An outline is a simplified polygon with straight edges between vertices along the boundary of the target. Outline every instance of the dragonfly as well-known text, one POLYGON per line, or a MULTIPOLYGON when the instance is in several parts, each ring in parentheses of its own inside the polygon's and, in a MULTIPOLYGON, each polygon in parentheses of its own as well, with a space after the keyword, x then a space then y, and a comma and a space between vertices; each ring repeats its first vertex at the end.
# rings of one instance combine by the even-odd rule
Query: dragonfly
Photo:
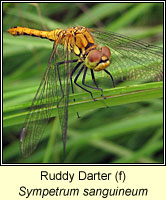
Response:
POLYGON ((114 88, 115 86, 115 80, 125 79, 134 80, 140 79, 146 81, 146 80, 159 81, 163 79, 163 48, 143 42, 120 34, 93 29, 82 26, 77 26, 65 29, 57 29, 50 31, 42 31, 25 27, 15 26, 7 30, 12 36, 19 36, 23 35, 47 39, 53 42, 53 48, 48 63, 47 67, 28 113, 20 135, 21 152, 24 157, 29 156, 36 148, 42 136, 50 118, 53 109, 56 103, 58 110, 59 119, 62 133, 63 145, 64 153, 66 149, 67 127, 68 123, 68 115, 69 95, 71 91, 74 95, 74 87, 80 88, 88 93, 95 102, 95 99, 90 89, 96 90, 101 92, 101 97, 105 98, 103 93, 103 89, 97 85, 96 74, 102 71, 111 81, 114 88), (85 83, 87 74, 87 72, 90 74, 93 86, 85 83), (78 79, 82 76, 82 84, 78 83, 78 79))

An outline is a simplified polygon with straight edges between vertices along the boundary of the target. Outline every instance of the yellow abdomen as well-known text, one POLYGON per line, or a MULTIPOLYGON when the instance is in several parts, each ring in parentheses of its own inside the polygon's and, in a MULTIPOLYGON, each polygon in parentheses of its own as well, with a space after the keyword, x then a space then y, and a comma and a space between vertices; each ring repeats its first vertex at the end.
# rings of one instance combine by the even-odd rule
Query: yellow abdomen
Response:
POLYGON ((34 29, 30 29, 30 28, 15 26, 17 27, 13 27, 9 29, 8 30, 9 33, 14 36, 25 35, 27 35, 37 37, 48 39, 52 41, 56 41, 58 37, 58 34, 61 29, 57 29, 52 31, 42 31, 34 29))

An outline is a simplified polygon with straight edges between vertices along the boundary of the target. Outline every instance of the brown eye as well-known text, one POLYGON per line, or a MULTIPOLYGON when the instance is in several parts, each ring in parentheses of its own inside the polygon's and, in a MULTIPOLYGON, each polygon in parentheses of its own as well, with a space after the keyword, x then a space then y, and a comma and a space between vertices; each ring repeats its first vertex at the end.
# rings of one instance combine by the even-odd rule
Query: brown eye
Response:
POLYGON ((106 58, 110 58, 111 54, 110 49, 108 47, 104 46, 103 46, 101 50, 103 54, 104 55, 108 57, 106 58))
POLYGON ((88 58, 89 62, 99 62, 100 61, 103 54, 101 54, 103 53, 97 50, 93 50, 89 53, 88 58))

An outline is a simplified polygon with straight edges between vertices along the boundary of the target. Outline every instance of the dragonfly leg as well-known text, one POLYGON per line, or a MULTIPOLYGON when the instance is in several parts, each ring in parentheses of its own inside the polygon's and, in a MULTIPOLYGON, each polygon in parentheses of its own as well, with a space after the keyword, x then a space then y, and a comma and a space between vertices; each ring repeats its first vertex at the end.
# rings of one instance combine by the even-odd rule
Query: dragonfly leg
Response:
POLYGON ((101 95, 105 100, 105 97, 104 97, 102 88, 98 88, 98 86, 96 82, 95 75, 94 77, 94 72, 91 68, 91 73, 92 79, 97 88, 101 91, 102 94, 101 95))
POLYGON ((92 92, 83 87, 77 83, 77 81, 79 77, 85 66, 86 65, 83 65, 77 75, 74 80, 74 83, 79 87, 89 93, 90 93, 91 96, 94 101, 95 101, 95 99, 92 94, 92 92))
POLYGON ((93 71, 91 68, 91 73, 92 79, 94 83, 96 86, 97 87, 90 86, 86 84, 85 83, 85 78, 87 73, 87 69, 88 69, 85 65, 83 79, 82 80, 82 84, 87 87, 98 90, 100 90, 102 94, 101 96, 103 96, 103 90, 100 88, 98 88, 94 75, 93 71))
MULTIPOLYGON (((73 84, 72 77, 74 73, 82 63, 80 61, 74 68, 71 73, 70 75, 70 79, 71 83, 72 92, 74 95, 74 89, 73 84)), ((75 98, 74 101, 75 103, 75 98)))
POLYGON ((67 60, 69 61, 58 62, 57 65, 57 69, 58 77, 59 81, 62 94, 62 96, 60 100, 59 99, 59 103, 64 97, 64 92, 62 86, 61 78, 59 68, 59 66, 63 64, 76 62, 79 60, 67 60))
MULTIPOLYGON (((94 83, 98 89, 100 89, 102 94, 101 95, 105 100, 106 98, 105 96, 104 98, 103 91, 101 88, 98 88, 98 86, 96 82, 95 75, 94 77, 94 72, 91 68, 91 73, 92 79, 94 83)), ((109 107, 103 102, 107 109, 109 107)))
POLYGON ((90 69, 91 73, 92 79, 97 88, 98 88, 98 86, 95 79, 94 72, 92 69, 90 69))
POLYGON ((58 66, 64 64, 71 63, 78 62, 78 59, 74 59, 76 60, 71 60, 59 62, 57 64, 58 66))
POLYGON ((104 70, 111 78, 113 85, 114 89, 115 87, 115 83, 113 77, 110 72, 105 69, 104 70))

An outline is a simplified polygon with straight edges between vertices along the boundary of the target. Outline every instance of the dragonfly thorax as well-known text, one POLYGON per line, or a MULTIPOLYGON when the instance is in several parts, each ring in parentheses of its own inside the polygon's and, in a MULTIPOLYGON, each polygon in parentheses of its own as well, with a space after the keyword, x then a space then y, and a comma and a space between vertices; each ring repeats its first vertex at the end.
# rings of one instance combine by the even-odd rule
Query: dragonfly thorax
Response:
POLYGON ((93 37, 86 27, 74 27, 65 32, 65 34, 64 41, 68 41, 65 43, 67 43, 68 51, 72 51, 75 55, 79 57, 80 62, 84 62, 87 67, 94 70, 95 71, 99 71, 104 69, 110 65, 110 58, 111 54, 109 48, 105 46, 99 49, 97 45, 96 45, 93 37))

